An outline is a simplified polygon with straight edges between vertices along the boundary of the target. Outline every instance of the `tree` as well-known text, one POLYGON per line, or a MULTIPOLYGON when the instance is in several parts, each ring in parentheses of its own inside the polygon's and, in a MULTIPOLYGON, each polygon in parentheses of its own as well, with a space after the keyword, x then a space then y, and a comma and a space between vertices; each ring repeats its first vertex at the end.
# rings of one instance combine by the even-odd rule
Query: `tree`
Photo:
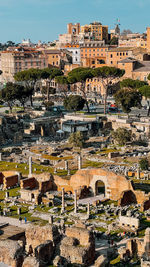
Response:
POLYGON ((127 79, 125 79, 120 82, 120 88, 128 88, 137 89, 145 85, 147 85, 147 82, 138 80, 134 80, 129 78, 127 79))
MULTIPOLYGON (((150 99, 150 86, 149 85, 145 85, 141 87, 140 86, 139 91, 141 94, 143 96, 147 99, 145 100, 150 99)), ((150 112, 150 104, 149 106, 147 116, 149 116, 150 112)))
POLYGON ((149 166, 149 162, 148 162, 147 158, 144 158, 140 160, 139 163, 139 167, 140 165, 141 170, 148 170, 149 166))
POLYGON ((65 95, 65 97, 67 92, 68 92, 69 83, 68 80, 66 76, 57 76, 55 79, 58 84, 58 85, 60 89, 59 91, 65 95))
POLYGON ((50 85, 51 81, 57 77, 58 76, 64 75, 63 74, 63 73, 60 69, 56 68, 52 67, 54 68, 46 68, 41 70, 41 77, 40 75, 41 79, 42 79, 46 80, 47 96, 47 101, 49 101, 50 89, 50 85))
POLYGON ((104 114, 106 114, 106 106, 107 102, 108 90, 109 86, 114 82, 116 83, 118 79, 124 75, 125 71, 118 68, 113 67, 103 66, 104 67, 95 68, 92 73, 93 73, 93 76, 99 78, 103 86, 104 90, 104 114))
POLYGON ((132 137, 132 135, 131 131, 126 129, 127 128, 119 128, 115 131, 113 131, 111 135, 114 141, 119 145, 124 145, 128 142, 131 141, 132 137))
POLYGON ((74 147, 78 147, 82 148, 84 146, 85 140, 82 133, 78 131, 79 132, 72 133, 70 134, 69 139, 70 140, 68 140, 70 144, 74 147))
POLYGON ((26 70, 19 72, 18 72, 14 75, 14 79, 18 82, 21 82, 25 87, 26 88, 30 88, 31 91, 32 89, 32 94, 30 96, 31 105, 33 105, 32 100, 32 95, 34 91, 36 88, 37 81, 41 78, 41 71, 40 69, 36 69, 33 68, 26 70))
POLYGON ((77 95, 71 95, 67 97, 64 100, 64 106, 66 110, 73 111, 78 111, 83 109, 85 103, 85 99, 83 98, 81 97, 83 96, 77 95))
POLYGON ((20 102, 23 107, 24 110, 25 108, 25 104, 31 96, 33 93, 33 92, 32 88, 28 87, 24 87, 23 85, 15 84, 14 84, 16 92, 16 99, 20 101, 20 102))
POLYGON ((45 106, 47 111, 51 110, 50 109, 54 104, 54 102, 52 101, 45 101, 44 104, 45 106))
POLYGON ((86 80, 89 78, 93 78, 93 76, 92 69, 90 68, 86 68, 80 67, 75 69, 73 69, 70 73, 69 71, 68 77, 68 79, 67 77, 69 83, 72 84, 77 84, 79 92, 80 90, 82 94, 82 95, 85 100, 85 103, 87 107, 88 112, 90 112, 88 103, 87 99, 86 88, 85 90, 86 86, 86 80))
POLYGON ((119 105, 120 104, 122 108, 125 113, 129 113, 130 112, 132 107, 139 107, 140 109, 141 105, 142 96, 140 92, 134 89, 131 89, 123 88, 121 89, 114 95, 116 103, 119 105))
POLYGON ((0 92, 0 97, 3 101, 7 103, 10 109, 10 112, 12 112, 12 108, 15 102, 17 95, 16 88, 13 83, 10 82, 6 84, 5 88, 3 88, 0 92))

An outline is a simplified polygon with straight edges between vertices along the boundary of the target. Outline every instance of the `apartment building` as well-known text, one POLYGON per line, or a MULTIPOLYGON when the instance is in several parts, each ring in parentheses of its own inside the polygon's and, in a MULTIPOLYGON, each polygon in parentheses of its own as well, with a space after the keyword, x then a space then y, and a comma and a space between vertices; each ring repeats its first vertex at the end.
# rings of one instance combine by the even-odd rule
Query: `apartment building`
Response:
POLYGON ((93 22, 88 25, 81 26, 81 33, 85 34, 85 37, 87 34, 87 38, 90 38, 92 40, 102 41, 103 40, 107 41, 108 39, 108 26, 105 26, 103 25, 99 22, 93 22))
POLYGON ((110 66, 118 67, 118 62, 128 57, 132 57, 133 56, 133 52, 134 48, 128 47, 121 47, 117 48, 112 48, 108 50, 107 49, 107 54, 106 63, 109 67, 110 66))
POLYGON ((107 56, 108 46, 105 46, 103 42, 86 42, 88 43, 81 44, 80 47, 81 58, 82 66, 85 67, 93 67, 91 68, 100 67, 103 63, 104 65, 106 64, 106 60, 107 56))
POLYGON ((147 41, 145 37, 146 36, 142 34, 138 34, 132 35, 134 34, 129 34, 126 36, 120 36, 119 40, 118 41, 118 46, 121 47, 139 47, 146 48, 147 46, 147 41))
POLYGON ((17 48, 12 48, 8 50, 4 51, 1 52, 1 68, 2 72, 3 72, 1 76, 1 80, 4 82, 14 81, 14 74, 18 72, 32 68, 41 69, 47 67, 47 60, 43 53, 32 48, 15 47, 17 48))

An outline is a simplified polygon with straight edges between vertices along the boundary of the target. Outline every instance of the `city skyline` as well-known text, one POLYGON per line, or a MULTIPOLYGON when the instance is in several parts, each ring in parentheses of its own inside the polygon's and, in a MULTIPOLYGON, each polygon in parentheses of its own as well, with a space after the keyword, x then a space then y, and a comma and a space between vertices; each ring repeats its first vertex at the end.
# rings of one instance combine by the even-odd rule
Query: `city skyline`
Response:
POLYGON ((4 43, 9 40, 20 42, 24 38, 30 38, 32 42, 37 42, 38 40, 45 41, 51 41, 57 39, 59 34, 67 32, 66 24, 70 22, 74 23, 79 22, 83 25, 95 21, 100 21, 104 25, 108 25, 110 32, 110 29, 114 28, 116 21, 119 17, 121 25, 121 30, 126 29, 130 29, 134 32, 146 32, 146 27, 150 25, 149 18, 149 12, 150 2, 147 0, 142 1, 132 0, 133 1, 125 0, 120 1, 116 0, 112 1, 108 0, 96 0, 90 1, 80 0, 43 0, 45 1, 39 0, 6 0, 4 4, 1 0, 0 3, 0 11, 1 35, 0 42, 4 43))

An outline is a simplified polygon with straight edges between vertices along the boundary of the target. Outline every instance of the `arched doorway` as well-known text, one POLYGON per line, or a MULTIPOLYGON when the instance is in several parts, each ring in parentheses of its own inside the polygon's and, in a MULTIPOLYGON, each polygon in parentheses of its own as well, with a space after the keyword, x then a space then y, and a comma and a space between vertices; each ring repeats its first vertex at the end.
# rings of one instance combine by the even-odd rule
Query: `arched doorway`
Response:
POLYGON ((95 191, 96 195, 101 195, 102 193, 105 197, 105 185, 103 181, 99 180, 97 180, 95 184, 95 191))

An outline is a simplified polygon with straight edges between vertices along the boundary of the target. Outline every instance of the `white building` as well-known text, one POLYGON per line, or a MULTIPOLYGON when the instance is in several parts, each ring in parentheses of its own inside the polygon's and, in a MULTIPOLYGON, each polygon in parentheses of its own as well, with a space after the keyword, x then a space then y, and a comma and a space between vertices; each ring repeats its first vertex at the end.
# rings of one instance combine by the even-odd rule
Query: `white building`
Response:
POLYGON ((78 47, 70 47, 65 49, 69 50, 68 51, 72 53, 72 63, 75 64, 79 64, 80 66, 81 61, 80 52, 80 48, 78 47))

